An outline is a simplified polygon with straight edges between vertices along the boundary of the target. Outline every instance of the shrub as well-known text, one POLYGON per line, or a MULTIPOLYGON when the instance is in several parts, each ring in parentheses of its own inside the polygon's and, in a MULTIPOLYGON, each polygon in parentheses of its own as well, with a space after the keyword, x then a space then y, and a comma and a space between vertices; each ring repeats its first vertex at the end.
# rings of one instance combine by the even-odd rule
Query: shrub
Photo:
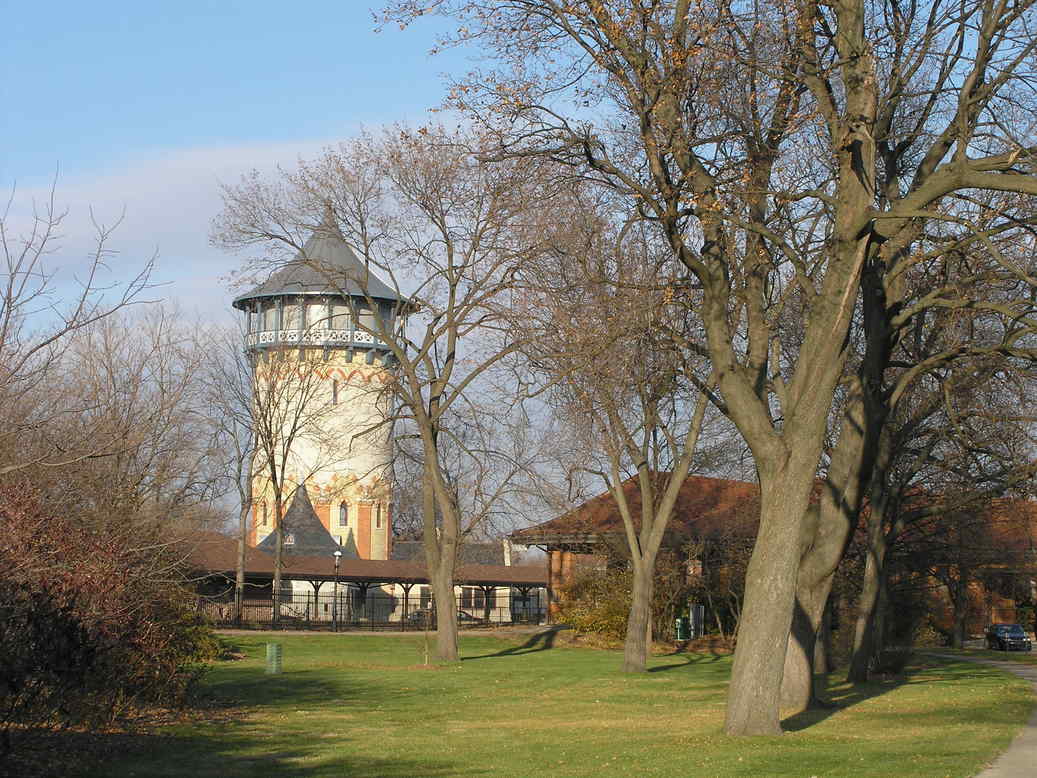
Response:
MULTIPOLYGON (((558 619, 579 632, 596 634, 609 639, 624 640, 632 596, 632 573, 624 567, 613 566, 602 570, 585 570, 575 576, 573 581, 560 590, 558 619)), ((672 637, 674 617, 686 601, 689 590, 685 567, 678 562, 676 556, 664 551, 657 560, 652 606, 653 635, 660 639, 672 637)))
POLYGON ((8 484, 0 486, 0 688, 3 692, 0 725, 5 750, 9 750, 12 728, 30 726, 106 725, 135 705, 146 703, 180 704, 198 673, 197 662, 216 655, 218 645, 207 626, 197 617, 190 593, 178 585, 175 548, 154 535, 154 527, 143 527, 128 516, 121 522, 89 523, 67 510, 46 511, 30 486, 8 484))

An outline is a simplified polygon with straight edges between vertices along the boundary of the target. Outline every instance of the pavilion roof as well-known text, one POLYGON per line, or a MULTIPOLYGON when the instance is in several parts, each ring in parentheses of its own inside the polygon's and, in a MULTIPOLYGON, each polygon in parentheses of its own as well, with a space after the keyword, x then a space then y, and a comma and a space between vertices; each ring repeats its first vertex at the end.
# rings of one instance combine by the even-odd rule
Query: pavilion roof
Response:
MULTIPOLYGON (((398 560, 368 560, 356 558, 341 558, 338 575, 341 581, 380 583, 429 583, 424 559, 398 560)), ((518 566, 461 564, 455 574, 455 584, 507 586, 547 586, 547 571, 545 565, 518 566)), ((233 577, 236 567, 237 539, 219 533, 200 533, 193 538, 188 553, 188 564, 198 572, 208 574, 222 574, 233 577)), ((285 578, 303 580, 332 580, 335 575, 334 559, 331 554, 314 556, 285 555, 282 571, 285 578)), ((246 575, 254 577, 273 576, 273 555, 254 546, 246 549, 246 575)))

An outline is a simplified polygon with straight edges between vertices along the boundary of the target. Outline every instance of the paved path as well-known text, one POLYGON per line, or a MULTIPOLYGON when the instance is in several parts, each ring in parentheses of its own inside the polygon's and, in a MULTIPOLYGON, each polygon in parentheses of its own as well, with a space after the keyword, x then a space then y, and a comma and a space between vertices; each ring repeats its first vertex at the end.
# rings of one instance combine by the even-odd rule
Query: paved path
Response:
MULTIPOLYGON (((1037 773, 1037 706, 1031 716, 1017 736, 1013 739, 1008 748, 992 765, 977 775, 976 778, 1033 778, 1037 773)), ((1037 694, 1037 666, 1009 660, 982 659, 955 654, 936 652, 926 652, 945 658, 991 665, 1029 680, 1037 694)))

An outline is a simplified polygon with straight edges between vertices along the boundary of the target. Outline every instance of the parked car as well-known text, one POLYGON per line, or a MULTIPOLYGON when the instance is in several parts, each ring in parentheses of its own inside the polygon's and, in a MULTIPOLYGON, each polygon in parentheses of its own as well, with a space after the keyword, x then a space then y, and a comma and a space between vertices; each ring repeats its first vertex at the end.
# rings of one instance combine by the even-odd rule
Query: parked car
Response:
POLYGON ((1032 642, 1020 624, 992 624, 986 630, 985 635, 987 646, 990 650, 1016 651, 1032 651, 1032 642))

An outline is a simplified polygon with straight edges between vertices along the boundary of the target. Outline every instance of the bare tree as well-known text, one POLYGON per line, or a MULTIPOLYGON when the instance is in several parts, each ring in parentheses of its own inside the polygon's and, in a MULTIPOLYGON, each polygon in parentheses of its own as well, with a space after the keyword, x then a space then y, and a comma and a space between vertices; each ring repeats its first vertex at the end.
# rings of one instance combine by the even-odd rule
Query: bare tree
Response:
MULTIPOLYGON (((476 396, 493 371, 520 348, 525 335, 510 328, 503 308, 521 286, 521 264, 538 248, 540 238, 531 215, 532 191, 539 187, 530 161, 490 167, 477 160, 478 139, 433 128, 412 132, 396 128, 377 138, 366 138, 327 153, 270 185, 253 176, 225 193, 225 210, 215 229, 223 244, 238 246, 258 244, 296 256, 302 249, 301 237, 330 216, 339 235, 356 249, 366 268, 348 280, 353 293, 366 297, 373 315, 358 322, 359 329, 386 346, 395 364, 395 379, 384 388, 393 408, 376 426, 394 425, 414 441, 422 470, 422 529, 429 575, 438 609, 437 652, 442 661, 458 659, 456 610, 453 606, 453 578, 461 536, 479 515, 463 516, 465 506, 449 458, 462 451, 470 463, 488 459, 483 446, 485 425, 477 421, 486 410, 476 396), (388 279, 400 302, 391 311, 376 306, 372 290, 375 271, 388 279)), ((507 481, 497 474, 478 487, 483 506, 497 497, 507 481)), ((346 282, 311 258, 310 263, 333 283, 346 282)))
POLYGON ((1026 107, 1035 41, 1028 28, 1031 4, 941 3, 905 8, 858 0, 732 6, 666 2, 632 6, 628 3, 521 0, 489 4, 473 0, 427 3, 399 0, 387 15, 401 23, 439 9, 462 20, 456 40, 479 43, 500 67, 476 71, 453 91, 456 104, 499 132, 501 155, 548 156, 619 192, 656 227, 702 291, 701 313, 719 393, 755 458, 761 485, 761 526, 750 566, 725 728, 730 735, 779 733, 780 694, 804 546, 813 522, 809 508, 835 394, 849 353, 847 340, 864 267, 874 266, 889 281, 923 262, 945 263, 949 255, 915 250, 928 229, 947 222, 947 203, 969 199, 978 190, 1037 194, 1032 168, 1033 137, 1026 107), (782 328, 782 318, 793 307, 801 313, 802 328, 782 328))
MULTIPOLYGON (((34 205, 30 220, 20 231, 12 214, 16 201, 13 189, 0 217, 0 246, 4 262, 0 282, 0 402, 5 411, 0 438, 0 476, 30 466, 57 467, 104 454, 118 444, 102 431, 86 425, 75 429, 66 422, 85 408, 81 401, 70 404, 46 402, 47 384, 62 373, 64 357, 76 333, 139 301, 147 288, 154 258, 147 260, 126 282, 111 282, 107 263, 113 253, 110 247, 118 222, 110 226, 94 222, 95 236, 92 251, 84 262, 64 257, 64 269, 55 260, 62 250, 61 229, 68 213, 59 208, 53 186, 45 203, 34 205), (62 428, 69 437, 48 436, 46 431, 52 425, 62 428), (33 439, 31 454, 22 444, 27 436, 33 439), (72 295, 59 295, 59 287, 72 289, 72 295)), ((78 420, 89 424, 89 416, 78 420)))
POLYGON ((253 467, 258 457, 254 397, 253 366, 242 346, 245 336, 239 327, 212 334, 213 348, 203 376, 206 414, 210 422, 210 438, 216 466, 217 488, 220 494, 234 493, 238 501, 234 610, 234 621, 240 623, 245 592, 245 563, 249 532, 249 520, 253 513, 253 467))
POLYGON ((570 463, 569 472, 584 469, 605 484, 621 515, 632 573, 631 603, 625 639, 623 671, 644 672, 651 640, 651 613, 658 555, 681 488, 696 459, 697 446, 707 407, 705 380, 694 373, 701 368, 684 347, 694 318, 680 279, 669 274, 668 252, 653 244, 651 235, 621 223, 612 227, 606 212, 575 193, 571 211, 559 213, 555 250, 540 263, 539 294, 517 310, 517 323, 536 324, 537 336, 526 358, 553 384, 553 400, 587 450, 582 460, 570 463), (631 474, 637 477, 637 495, 628 494, 624 485, 631 474), (602 453, 598 462, 591 462, 594 452, 602 453))

